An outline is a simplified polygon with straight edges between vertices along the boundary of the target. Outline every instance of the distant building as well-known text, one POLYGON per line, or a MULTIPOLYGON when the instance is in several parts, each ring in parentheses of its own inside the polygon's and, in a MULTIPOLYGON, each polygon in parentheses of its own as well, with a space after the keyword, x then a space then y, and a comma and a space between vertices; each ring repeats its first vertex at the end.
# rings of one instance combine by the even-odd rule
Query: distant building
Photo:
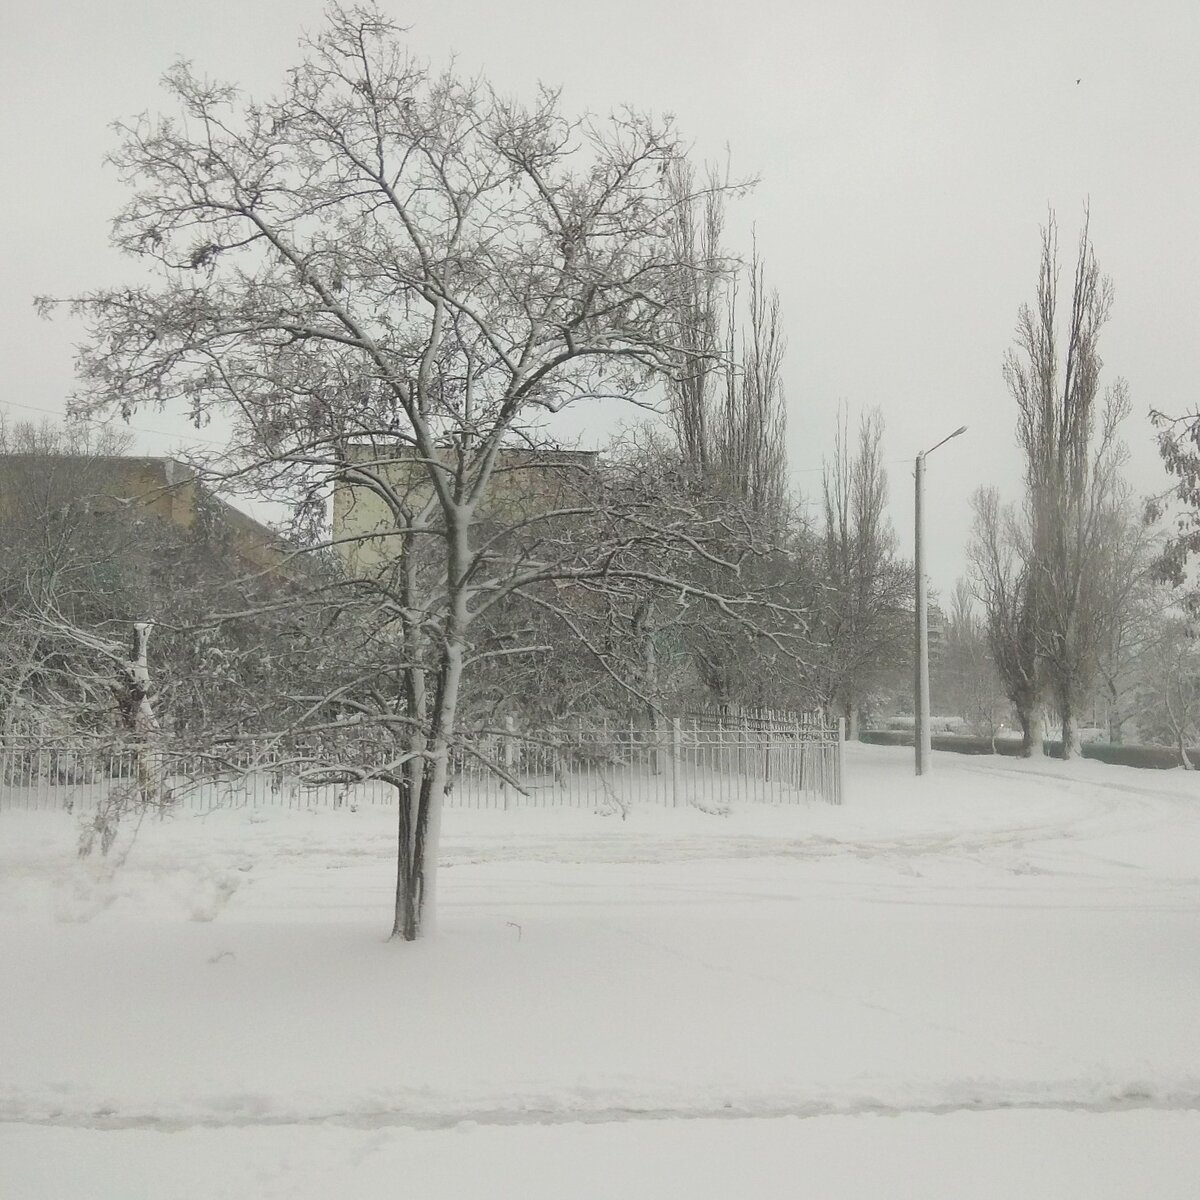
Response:
POLYGON ((62 504, 86 504, 92 513, 113 512, 130 509, 151 514, 187 532, 200 532, 200 524, 212 541, 218 541, 246 569, 268 570, 281 564, 287 548, 276 533, 205 488, 190 467, 170 457, 141 457, 39 454, 0 454, 0 519, 13 516, 24 506, 36 506, 45 513, 62 504))
MULTIPOLYGON (((512 526, 577 502, 583 486, 597 465, 598 451, 548 450, 513 447, 500 450, 485 500, 476 515, 480 525, 512 526)), ((393 513, 378 492, 366 484, 341 481, 335 483, 332 510, 332 532, 337 552, 349 571, 362 575, 381 562, 397 557, 399 538, 393 513)), ((432 488, 426 467, 409 448, 363 446, 354 447, 354 459, 413 510, 420 510, 432 496, 432 488)), ((452 463, 447 452, 447 467, 452 463)))

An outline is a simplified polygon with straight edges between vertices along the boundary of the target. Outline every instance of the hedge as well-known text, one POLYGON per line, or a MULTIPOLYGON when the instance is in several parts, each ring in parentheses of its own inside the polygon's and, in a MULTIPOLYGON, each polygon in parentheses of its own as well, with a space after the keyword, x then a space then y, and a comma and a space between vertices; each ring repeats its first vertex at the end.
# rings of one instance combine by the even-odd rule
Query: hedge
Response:
MULTIPOLYGON (((1169 747, 1127 744, 1085 743, 1082 747, 1082 757, 1112 764, 1151 769, 1170 769, 1180 766, 1176 752, 1169 747)), ((1014 738, 997 739, 994 746, 991 738, 969 735, 939 734, 931 736, 932 749, 971 755, 997 754, 1013 757, 1021 757, 1021 743, 1014 738)), ((865 744, 904 746, 913 744, 913 732, 905 730, 861 731, 859 740, 865 744)), ((1062 758, 1062 743, 1058 740, 1047 740, 1043 743, 1047 756, 1055 758, 1062 758)), ((1188 756, 1194 766, 1200 767, 1200 749, 1188 749, 1188 756)))

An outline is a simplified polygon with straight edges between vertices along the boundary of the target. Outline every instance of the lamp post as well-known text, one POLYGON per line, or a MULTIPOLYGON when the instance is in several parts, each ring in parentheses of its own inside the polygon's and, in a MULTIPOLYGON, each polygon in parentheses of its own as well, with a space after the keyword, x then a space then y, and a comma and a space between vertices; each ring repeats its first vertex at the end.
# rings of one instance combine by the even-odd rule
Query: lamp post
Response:
POLYGON ((915 773, 919 776, 929 772, 931 753, 929 680, 927 592, 924 557, 924 522, 923 503, 925 458, 946 442, 967 431, 964 424, 930 449, 917 455, 915 462, 915 659, 914 682, 914 729, 915 773))

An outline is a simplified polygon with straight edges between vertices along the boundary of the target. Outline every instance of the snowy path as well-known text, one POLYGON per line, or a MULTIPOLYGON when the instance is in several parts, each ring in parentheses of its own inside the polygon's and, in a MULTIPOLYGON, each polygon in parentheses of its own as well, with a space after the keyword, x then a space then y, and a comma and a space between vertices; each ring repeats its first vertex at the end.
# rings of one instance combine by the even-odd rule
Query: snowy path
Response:
POLYGON ((146 826, 126 867, 110 882, 72 861, 72 820, 57 814, 0 813, 0 956, 8 964, 0 1045, 0 1196, 387 1195, 388 1164, 411 1158, 428 1176, 424 1195, 723 1195, 715 1150, 820 1171, 830 1141, 847 1146, 839 1187, 771 1191, 773 1175, 740 1195, 1200 1196, 1200 785, 1184 774, 936 757, 936 774, 918 786, 901 751, 852 749, 849 805, 736 811, 723 818, 690 811, 635 811, 627 822, 566 809, 447 816, 441 936, 409 948, 383 942, 392 877, 389 816, 375 811, 220 813, 146 826), (1079 1191, 1020 1187, 1041 1140, 1081 1170, 1079 1191), (550 1163, 524 1191, 487 1189, 485 1168, 520 1179, 518 1145, 550 1163), (1107 1162, 1118 1144, 1150 1165, 1154 1188, 1130 1187, 1127 1168, 1107 1162), (991 1166, 971 1187, 949 1187, 972 1144, 991 1166), (565 1184, 569 1162, 607 1164, 592 1189, 565 1184), (677 1174, 648 1189, 630 1172, 652 1171, 677 1153, 677 1174), (879 1186, 871 1159, 891 1166, 917 1190, 879 1186), (146 1184, 115 1168, 144 1156, 146 1184))
POLYGON ((1006 1113, 953 1116, 787 1118, 729 1122, 710 1121, 509 1127, 460 1125, 448 1131, 361 1131, 337 1128, 194 1131, 183 1134, 78 1132, 66 1144, 50 1130, 21 1127, 4 1131, 1 1163, 16 1164, 4 1195, 19 1200, 112 1196, 128 1200, 314 1200, 410 1195, 432 1200, 486 1197, 490 1200, 695 1200, 699 1197, 752 1197, 756 1200, 1126 1200, 1195 1200, 1200 1171, 1195 1150, 1200 1121, 1189 1115, 1140 1112, 1112 1115, 1006 1113))

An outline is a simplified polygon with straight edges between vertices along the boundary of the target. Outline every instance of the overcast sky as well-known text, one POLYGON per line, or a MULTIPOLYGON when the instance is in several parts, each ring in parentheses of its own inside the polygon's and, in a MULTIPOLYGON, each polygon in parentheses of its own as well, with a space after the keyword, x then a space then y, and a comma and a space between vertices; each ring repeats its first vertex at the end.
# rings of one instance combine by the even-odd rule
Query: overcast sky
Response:
MULTIPOLYGON (((1126 429, 1135 485, 1146 492, 1165 486, 1145 414, 1150 405, 1173 411, 1196 407, 1200 365, 1200 73, 1200 5, 1194 0, 1127 2, 740 1, 616 0, 589 6, 572 0, 383 0, 383 8, 408 26, 416 52, 438 63, 455 53, 464 72, 483 72, 506 91, 528 95, 537 80, 562 86, 567 109, 605 111, 620 104, 673 113, 701 159, 731 152, 735 170, 762 180, 734 218, 740 230, 754 224, 771 279, 781 295, 789 346, 786 365, 791 465, 798 490, 814 493, 841 402, 856 414, 877 405, 885 418, 893 516, 902 548, 912 553, 911 459, 964 422, 970 431, 928 460, 930 572, 935 587, 947 591, 962 571, 971 491, 984 483, 1016 496, 1021 470, 1014 442, 1014 409, 999 372, 1020 303, 1033 298, 1041 225, 1050 206, 1057 210, 1068 271, 1084 203, 1090 201, 1093 239, 1102 269, 1113 277, 1117 302, 1102 344, 1106 378, 1126 377, 1135 409, 1126 429)), ((4 195, 3 346, 5 373, 0 409, 14 419, 62 412, 72 381, 73 326, 37 320, 30 300, 37 292, 63 295, 115 281, 128 270, 107 246, 108 223, 124 195, 102 155, 113 146, 110 122, 160 105, 159 77, 177 56, 255 93, 273 90, 295 57, 298 32, 320 21, 320 0, 225 0, 157 4, 128 0, 46 0, 7 7, 0 61, 4 195)), ((137 417, 141 452, 169 452, 187 426, 167 414, 137 417)))

